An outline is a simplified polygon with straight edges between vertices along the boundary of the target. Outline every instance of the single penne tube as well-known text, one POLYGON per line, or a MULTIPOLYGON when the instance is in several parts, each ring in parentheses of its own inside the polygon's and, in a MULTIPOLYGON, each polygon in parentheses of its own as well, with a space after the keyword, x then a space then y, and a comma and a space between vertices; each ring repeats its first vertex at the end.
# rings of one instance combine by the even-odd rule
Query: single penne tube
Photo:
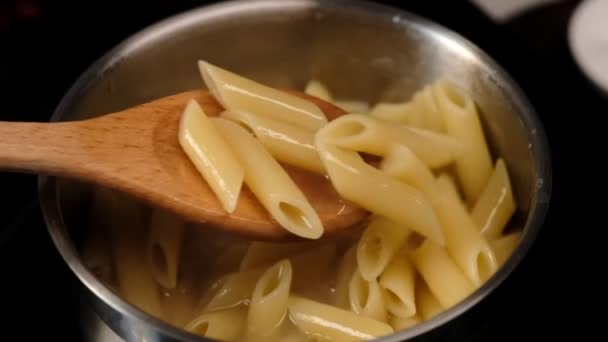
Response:
POLYGON ((307 84, 304 91, 307 94, 318 98, 325 101, 330 102, 332 101, 332 96, 328 89, 324 84, 317 80, 310 80, 307 84))
POLYGON ((242 336, 246 325, 246 312, 245 308, 234 308, 225 310, 213 312, 206 312, 196 317, 185 326, 185 330, 198 335, 205 337, 223 341, 232 341, 242 336))
POLYGON ((436 184, 438 192, 434 204, 446 242, 446 248, 449 254, 464 272, 474 285, 479 286, 493 274, 497 271, 498 265, 495 256, 486 239, 482 236, 463 203, 455 196, 450 184, 444 178, 437 180, 436 184))
POLYGON ((387 318, 387 313, 386 308, 380 287, 375 279, 371 281, 367 281, 363 279, 359 271, 355 271, 349 284, 349 297, 351 310, 356 313, 373 319, 379 321, 386 322, 387 318))
POLYGON ((473 292, 475 288, 473 284, 450 257, 445 249, 432 241, 427 239, 410 253, 410 257, 414 265, 434 296, 444 308, 448 308, 456 304, 473 292))
POLYGON ((248 333, 258 336, 269 336, 277 329, 287 312, 287 302, 291 291, 292 270, 291 263, 287 260, 282 260, 265 271, 258 280, 252 294, 251 300, 247 317, 247 327, 248 333))
POLYGON ((178 138, 179 144, 215 194, 227 212, 233 212, 236 207, 244 177, 244 170, 227 143, 195 100, 190 100, 180 120, 178 138))
POLYGON ((242 271, 262 267, 266 267, 277 262, 281 259, 287 258, 288 256, 300 253, 314 246, 307 242, 281 243, 277 243, 258 241, 252 241, 249 245, 245 254, 241 261, 239 269, 242 271))
POLYGON ((110 201, 111 208, 108 219, 112 248, 112 255, 118 290, 123 299, 149 314, 163 319, 160 295, 160 290, 153 276, 147 260, 145 249, 146 236, 145 221, 142 208, 133 200, 120 193, 112 192, 114 199, 110 201))
POLYGON ((425 164, 432 168, 444 166, 453 161, 460 152, 461 143, 454 138, 428 130, 392 124, 366 115, 358 114, 348 114, 335 119, 323 128, 325 138, 328 143, 340 147, 360 152, 364 152, 376 155, 383 156, 388 152, 389 148, 395 144, 400 144, 408 146, 425 164))
POLYGON ((296 166, 317 173, 324 173, 325 171, 314 146, 314 133, 301 127, 296 126, 288 123, 250 114, 246 112, 224 111, 221 115, 222 118, 228 119, 245 125, 252 130, 258 139, 276 159, 287 164, 296 166))
POLYGON ((433 85, 428 85, 415 94, 412 101, 413 109, 415 111, 417 110, 421 112, 425 123, 424 128, 441 133, 445 132, 445 125, 434 93, 434 89, 433 85))
POLYGON ((345 309, 350 309, 349 290, 349 285, 355 271, 357 271, 357 260, 356 245, 352 245, 342 257, 339 268, 336 280, 335 290, 333 303, 338 307, 345 309))
POLYGON ((428 320, 434 317, 443 311, 444 309, 423 280, 421 280, 416 283, 416 290, 415 292, 417 308, 418 313, 422 320, 428 320))
POLYGON ((495 239, 490 241, 490 245, 496 256, 497 264, 502 265, 512 254, 521 239, 521 230, 495 239))
POLYGON ((390 324, 392 328, 396 331, 400 331, 408 329, 422 322, 422 319, 417 315, 407 318, 405 318, 397 316, 392 316, 389 321, 390 324))
POLYGON ((261 84, 203 61, 199 61, 198 65, 203 79, 209 90, 225 109, 240 112, 248 112, 257 116, 263 116, 293 124, 313 131, 318 129, 327 123, 327 119, 322 111, 312 102, 287 93, 261 84))
POLYGON ((404 243, 411 230, 402 224, 399 224, 393 221, 380 216, 377 216, 373 218, 361 237, 357 245, 357 262, 361 275, 364 279, 369 281, 374 280, 383 272, 395 254, 404 243))
POLYGON ((332 341, 353 341, 369 340, 393 333, 393 329, 387 324, 355 313, 350 311, 296 296, 291 296, 288 301, 289 315, 294 324, 305 333, 310 336, 323 336, 332 341))
POLYGON ((213 290, 213 295, 205 306, 205 311, 216 311, 234 307, 249 303, 251 296, 259 278, 260 278, 264 270, 262 269, 254 269, 245 271, 233 273, 226 275, 221 278, 212 286, 213 290))
POLYGON ((318 239, 323 233, 323 228, 321 220, 302 192, 281 166, 264 147, 261 143, 252 136, 246 129, 231 121, 214 117, 213 122, 223 136, 229 143, 237 158, 245 171, 244 176, 245 182, 251 191, 270 214, 282 227, 296 235, 310 239, 318 239))
POLYGON ((369 116, 385 121, 394 122, 402 124, 407 125, 411 124, 412 106, 408 100, 404 102, 396 103, 380 102, 373 106, 369 113, 369 116))
POLYGON ((379 285, 383 295, 385 305, 389 313, 396 317, 405 318, 412 318, 416 313, 415 290, 415 280, 416 272, 407 255, 405 249, 395 255, 390 263, 383 272, 379 279, 379 285))
POLYGON ((441 80, 434 84, 436 98, 445 123, 447 133, 461 142, 461 151, 456 158, 456 168, 458 177, 468 203, 473 204, 481 193, 492 172, 492 161, 482 127, 475 104, 470 97, 445 80, 441 80))
POLYGON ((344 198, 372 212, 390 219, 395 222, 411 228, 413 230, 443 245, 444 239, 437 217, 429 201, 420 191, 367 164, 357 152, 329 144, 326 139, 326 132, 322 128, 316 136, 315 141, 317 148, 333 185, 337 192, 344 198))
POLYGON ((174 215, 162 210, 157 209, 152 212, 149 224, 149 231, 146 246, 146 252, 149 266, 157 283, 166 289, 171 289, 175 287, 177 282, 179 262, 181 246, 185 228, 184 222, 174 215))
POLYGON ((421 191, 427 195, 431 201, 434 201, 437 194, 436 181, 431 171, 407 146, 399 144, 394 144, 389 150, 380 163, 380 169, 389 175, 410 185, 421 191))
POLYGON ((489 239, 499 237, 516 210, 516 204, 514 199, 507 169, 503 159, 498 159, 491 175, 488 181, 476 202, 471 212, 471 216, 483 235, 489 239))

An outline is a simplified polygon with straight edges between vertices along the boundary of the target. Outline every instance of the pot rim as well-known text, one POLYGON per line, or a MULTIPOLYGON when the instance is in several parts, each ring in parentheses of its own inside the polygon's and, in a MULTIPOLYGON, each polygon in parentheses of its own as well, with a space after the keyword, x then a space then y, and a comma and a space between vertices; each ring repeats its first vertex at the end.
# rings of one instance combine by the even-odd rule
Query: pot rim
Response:
MULTIPOLYGON (((529 212, 520 243, 514 252, 498 271, 479 288, 458 304, 444 311, 435 317, 406 330, 376 339, 383 342, 402 341, 421 335, 445 324, 466 312, 497 288, 513 271, 521 262, 533 244, 545 218, 549 206, 552 183, 552 174, 549 144, 542 125, 533 107, 521 89, 505 70, 483 51, 464 37, 434 22, 403 10, 361 0, 337 0, 331 6, 343 5, 362 10, 372 11, 388 18, 398 18, 415 26, 462 48, 464 52, 479 60, 481 66, 504 82, 506 92, 510 95, 520 118, 526 128, 535 171, 536 183, 531 199, 529 212)), ((248 1, 234 0, 216 4, 194 8, 158 22, 129 37, 104 55, 89 67, 76 81, 62 99, 51 117, 51 121, 59 121, 71 109, 79 96, 86 92, 93 83, 102 75, 148 39, 172 32, 176 28, 186 26, 193 21, 250 9, 271 8, 295 6, 319 6, 318 0, 262 0, 248 1)), ((77 250, 69 236, 61 211, 56 178, 42 175, 39 179, 39 195, 41 208, 50 235, 57 249, 74 274, 91 292, 107 305, 121 314, 144 322, 154 326, 165 335, 184 341, 205 341, 206 339, 173 326, 166 322, 151 316, 127 302, 108 288, 92 274, 81 261, 77 250)))

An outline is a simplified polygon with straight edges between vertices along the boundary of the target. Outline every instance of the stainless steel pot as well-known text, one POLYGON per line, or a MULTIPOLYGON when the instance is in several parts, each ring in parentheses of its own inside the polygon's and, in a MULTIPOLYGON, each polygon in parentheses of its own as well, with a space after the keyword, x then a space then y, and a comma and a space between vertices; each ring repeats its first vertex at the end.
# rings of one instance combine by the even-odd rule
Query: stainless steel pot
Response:
MULTIPOLYGON (((549 203, 551 184, 549 149, 543 129, 526 97, 503 69, 482 51, 462 37, 438 25, 401 10, 358 1, 272 0, 227 2, 190 11, 163 21, 133 36, 102 57, 81 76, 60 103, 53 117, 53 121, 82 119, 122 109, 163 96, 202 86, 195 61, 204 59, 277 87, 301 89, 309 78, 319 79, 328 85, 338 97, 369 100, 402 100, 427 83, 444 76, 470 91, 480 106, 483 121, 493 152, 505 158, 510 169, 524 233, 522 242, 500 271, 466 300, 436 317, 411 329, 380 339, 387 342, 431 336, 463 315, 504 281, 524 257, 540 229, 549 203)), ((93 333, 90 323, 96 320, 126 340, 149 341, 202 340, 151 317, 125 302, 98 281, 79 259, 78 250, 84 209, 89 201, 87 185, 42 176, 40 180, 40 198, 49 231, 56 246, 77 277, 82 296, 83 318, 87 332, 93 333)))

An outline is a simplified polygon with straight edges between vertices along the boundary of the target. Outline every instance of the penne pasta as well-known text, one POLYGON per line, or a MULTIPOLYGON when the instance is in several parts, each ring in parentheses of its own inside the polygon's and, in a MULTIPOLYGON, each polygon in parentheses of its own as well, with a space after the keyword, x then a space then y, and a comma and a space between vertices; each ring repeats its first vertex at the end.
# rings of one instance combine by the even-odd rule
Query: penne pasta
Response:
POLYGON ((244 170, 227 143, 195 100, 190 100, 180 120, 178 140, 180 145, 189 158, 218 198, 225 210, 230 213, 235 210, 244 178, 244 170))
POLYGON ((396 145, 381 164, 381 169, 401 180, 410 184, 427 194, 438 216, 446 243, 447 251, 454 260, 464 271, 467 276, 475 285, 479 285, 493 274, 497 268, 496 259, 486 240, 480 233, 463 204, 459 199, 452 183, 444 176, 435 181, 431 172, 406 146, 396 145))
POLYGON ((462 144, 462 152, 456 158, 456 168, 458 177, 466 198, 469 204, 474 203, 482 191, 492 172, 492 164, 490 154, 475 104, 471 98, 457 89, 447 81, 443 80, 435 83, 435 93, 448 135, 458 139, 462 144))
POLYGON ((405 318, 396 316, 392 316, 389 321, 392 328, 396 331, 401 331, 413 327, 413 326, 422 322, 422 320, 418 315, 407 318, 405 318))
POLYGON ((386 308, 378 282, 375 279, 371 281, 364 280, 358 270, 354 272, 349 285, 349 297, 351 310, 358 314, 380 321, 385 322, 387 319, 387 315, 386 308))
POLYGON ((349 288, 350 282, 354 274, 357 270, 357 260, 356 245, 352 245, 343 256, 339 268, 335 286, 334 305, 343 309, 350 309, 349 288))
POLYGON ((499 237, 516 209, 515 203, 507 169, 503 159, 498 159, 494 169, 484 189, 481 193, 474 206, 471 213, 472 218, 483 235, 489 239, 499 237))
POLYGON ((424 320, 428 320, 434 317, 443 311, 444 309, 439 302, 432 293, 424 281, 418 281, 416 284, 416 301, 418 310, 420 317, 424 320))
POLYGON ((447 308, 456 304, 474 291, 474 286, 457 265, 450 257, 445 249, 430 240, 427 239, 409 255, 414 265, 428 286, 431 292, 437 299, 442 306, 447 308))
POLYGON ((408 101, 404 102, 398 103, 389 103, 381 102, 374 105, 369 114, 369 116, 382 120, 404 124, 411 125, 412 107, 411 103, 408 101))
POLYGON ((108 202, 110 206, 109 217, 109 228, 111 239, 113 264, 116 275, 116 280, 119 293, 125 300, 151 315, 162 318, 162 310, 160 296, 160 290, 148 266, 145 249, 145 240, 141 237, 145 236, 144 218, 142 209, 136 202, 119 193, 109 191, 110 198, 108 202))
POLYGON ((405 318, 411 318, 416 314, 415 289, 415 281, 416 271, 408 258, 404 249, 392 258, 391 262, 381 275, 379 280, 379 284, 383 297, 385 305, 389 313, 396 317, 405 318))
POLYGON ((376 214, 386 217, 442 244, 444 243, 444 238, 435 213, 429 201, 421 192, 393 178, 381 171, 365 163, 357 152, 346 150, 332 145, 327 142, 326 132, 324 128, 318 132, 315 140, 317 148, 328 173, 329 177, 337 192, 344 198, 376 214))
POLYGON ((510 257, 517 246, 521 238, 521 232, 515 232, 498 238, 490 241, 490 245, 496 256, 497 264, 502 265, 510 257))
POLYGON ((392 333, 393 329, 388 324, 374 320, 370 318, 358 315, 352 312, 300 297, 291 296, 288 303, 289 313, 291 319, 297 327, 311 337, 322 337, 329 340, 336 341, 354 341, 369 340, 392 333))
POLYGON ((224 111, 221 115, 222 118, 228 119, 244 125, 251 129, 259 140, 276 159, 287 164, 296 166, 317 173, 324 173, 325 171, 316 151, 314 144, 314 136, 313 132, 291 124, 263 117, 255 116, 249 113, 244 112, 224 111))
POLYGON ((445 132, 445 125, 435 95, 435 87, 437 83, 426 86, 412 97, 412 111, 420 112, 424 123, 422 127, 433 131, 442 133, 445 132))
POLYGON ((398 250, 403 244, 411 231, 402 224, 398 224, 388 219, 376 215, 372 220, 361 237, 357 245, 357 262, 362 278, 369 281, 375 280, 384 270, 398 250))
POLYGON ((496 271, 498 267, 495 256, 493 252, 485 239, 481 234, 467 211, 463 203, 456 198, 449 182, 443 178, 436 181, 438 192, 435 208, 441 224, 446 243, 446 247, 449 254, 464 272, 467 277, 477 286, 486 280, 496 271))
POLYGON ((287 310, 287 302, 290 292, 292 276, 292 270, 291 263, 287 260, 282 260, 265 271, 257 282, 252 295, 247 318, 247 328, 248 332, 256 336, 267 336, 273 333, 282 321, 286 314, 287 310))
POLYGON ((294 234, 305 238, 318 239, 323 233, 323 227, 320 219, 302 192, 276 160, 270 154, 261 143, 248 133, 246 129, 233 122, 224 119, 214 118, 213 122, 229 143, 237 158, 245 170, 244 179, 249 188, 274 219, 283 227, 294 234))
POLYGON ((179 261, 181 246, 185 227, 183 222, 177 217, 167 212, 158 209, 154 210, 150 218, 149 229, 146 252, 147 252, 148 267, 150 267, 153 276, 158 284, 167 289, 172 289, 177 285, 177 281, 179 261))
POLYGON ((348 114, 335 119, 323 128, 323 134, 327 143, 359 152, 364 152, 381 156, 386 155, 390 147, 395 144, 406 145, 422 160, 431 168, 435 168, 447 165, 455 159, 460 153, 461 145, 459 141, 451 137, 431 131, 387 123, 369 116, 358 114, 348 114))
POLYGON ((214 295, 212 297, 208 302, 204 311, 213 311, 222 310, 235 307, 241 305, 248 304, 256 284, 263 273, 263 269, 257 269, 240 272, 232 273, 225 276, 220 279, 212 286, 214 295))
POLYGON ((333 100, 331 94, 324 84, 317 80, 310 80, 307 84, 304 91, 307 94, 318 98, 325 101, 330 102, 333 100))
POLYGON ((223 341, 231 341, 236 339, 241 336, 245 328, 246 310, 243 308, 234 308, 215 312, 207 312, 202 314, 194 319, 185 326, 185 330, 193 333, 202 336, 223 341))
POLYGON ((203 79, 209 90, 225 109, 238 112, 247 112, 257 116, 262 116, 285 122, 314 131, 318 129, 327 123, 327 119, 324 114, 314 103, 287 93, 258 83, 203 61, 198 61, 199 69, 203 79))

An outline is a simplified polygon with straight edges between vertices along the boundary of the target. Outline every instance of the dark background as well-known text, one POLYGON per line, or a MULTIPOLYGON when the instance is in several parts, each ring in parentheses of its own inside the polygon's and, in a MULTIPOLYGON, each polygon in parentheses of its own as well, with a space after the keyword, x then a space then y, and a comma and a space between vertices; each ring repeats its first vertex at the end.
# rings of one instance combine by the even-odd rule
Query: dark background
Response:
MULTIPOLYGON (((454 340, 479 341, 514 341, 535 336, 546 338, 553 335, 567 337, 581 312, 570 309, 569 305, 579 300, 569 283, 586 270, 572 258, 573 248, 583 242, 584 236, 573 234, 573 228, 584 229, 577 206, 586 200, 580 191, 581 184, 573 181, 578 168, 573 161, 590 161, 592 149, 577 147, 580 135, 585 135, 585 144, 599 144, 600 137, 585 133, 589 125, 585 117, 608 107, 607 102, 583 77, 573 62, 567 47, 566 32, 568 19, 578 1, 566 1, 532 10, 498 26, 467 1, 398 1, 378 1, 404 8, 434 20, 464 35, 491 55, 511 73, 530 98, 540 115, 550 140, 554 170, 554 188, 551 209, 544 228, 529 255, 511 277, 473 311, 478 326, 472 334, 454 340)), ((0 119, 18 121, 46 121, 61 97, 80 74, 103 53, 133 33, 167 16, 210 1, 167 1, 156 3, 152 1, 0 1, 0 119)), ((36 181, 34 175, 0 174, 0 181, 4 202, 0 207, 0 291, 1 301, 0 340, 79 340, 76 319, 70 307, 70 273, 54 250, 39 214, 36 199, 36 181)), ((583 187, 594 187, 584 182, 583 187)))

